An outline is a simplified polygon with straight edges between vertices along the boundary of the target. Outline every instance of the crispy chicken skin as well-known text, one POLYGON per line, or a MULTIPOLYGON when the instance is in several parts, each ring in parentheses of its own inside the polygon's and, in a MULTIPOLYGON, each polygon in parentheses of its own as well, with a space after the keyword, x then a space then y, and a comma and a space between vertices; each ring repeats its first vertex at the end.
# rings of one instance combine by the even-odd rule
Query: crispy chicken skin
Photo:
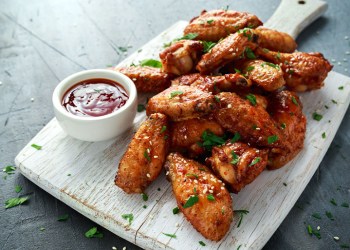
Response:
POLYGON ((226 144, 220 147, 213 147, 212 152, 212 156, 206 161, 211 167, 218 177, 226 183, 229 189, 233 191, 234 193, 238 193, 242 188, 252 182, 265 168, 267 164, 268 156, 268 150, 261 150, 254 148, 250 147, 246 144, 241 142, 232 143, 228 141, 226 144))
POLYGON ((224 39, 215 46, 207 53, 203 55, 196 68, 200 73, 205 74, 209 73, 223 66, 228 63, 243 57, 245 56, 247 51, 254 50, 257 46, 256 42, 257 38, 255 34, 249 29, 245 32, 237 33, 230 35, 224 39))
POLYGON ((195 38, 199 40, 209 41, 213 41, 215 42, 243 28, 248 27, 255 28, 262 24, 258 17, 249 13, 243 12, 239 12, 231 10, 216 10, 208 11, 203 10, 200 16, 193 18, 185 29, 183 34, 195 33, 199 35, 195 38))
POLYGON ((294 52, 297 46, 296 42, 295 41, 289 34, 275 30, 269 29, 262 26, 261 26, 254 30, 254 34, 255 33, 259 36, 258 43, 261 48, 265 48, 273 51, 277 51, 285 53, 290 53, 294 52))
POLYGON ((172 86, 176 86, 180 85, 189 86, 195 87, 203 91, 210 92, 215 94, 224 91, 233 91, 237 89, 244 88, 249 88, 251 85, 251 81, 247 79, 241 74, 227 74, 220 76, 210 76, 202 75, 198 73, 193 73, 195 74, 184 75, 174 79, 171 83, 172 86))
POLYGON ((168 150, 168 146, 169 144, 166 139, 169 135, 168 130, 163 128, 168 126, 168 120, 166 116, 162 114, 157 113, 151 115, 147 120, 143 122, 131 141, 127 150, 120 161, 118 171, 115 180, 115 184, 127 193, 142 193, 151 182, 155 180, 161 172, 168 150))
POLYGON ((279 53, 271 51, 267 51, 260 48, 258 48, 256 52, 262 57, 269 61, 280 65, 284 73, 284 76, 288 89, 293 91, 302 92, 321 88, 324 84, 323 82, 333 67, 323 56, 321 53, 306 53, 302 52, 288 53, 279 53))
POLYGON ((232 200, 230 195, 224 186, 221 180, 217 179, 206 166, 200 164, 193 160, 187 159, 176 153, 172 153, 168 155, 165 165, 165 167, 169 172, 169 178, 171 182, 174 194, 179 208, 186 218, 193 226, 200 233, 209 240, 218 241, 223 238, 228 231, 233 217, 232 200), (192 206, 186 207, 186 202, 190 199, 196 199, 197 196, 199 202, 195 202, 192 206), (214 200, 208 199, 208 195, 213 196, 214 200))
POLYGON ((258 147, 277 148, 289 148, 289 142, 284 139, 284 136, 273 119, 270 116, 264 108, 259 105, 254 106, 247 100, 243 99, 234 93, 222 92, 216 96, 220 98, 219 107, 214 113, 217 122, 225 129, 233 133, 237 132, 241 135, 242 141, 258 147), (272 136, 279 138, 275 142, 271 143, 268 138, 272 136))
POLYGON ((278 89, 285 85, 285 81, 283 77, 283 72, 279 65, 277 65, 260 60, 256 59, 257 60, 250 60, 245 62, 242 67, 242 71, 247 77, 249 79, 254 83, 260 87, 267 91, 273 91, 278 89))
POLYGON ((164 72, 172 73, 176 75, 181 75, 189 73, 193 71, 201 56, 203 52, 203 44, 199 41, 184 40, 174 43, 159 54, 163 67, 164 72))
POLYGON ((151 67, 145 66, 144 67, 138 66, 131 66, 129 67, 114 68, 114 70, 118 71, 124 74, 130 78, 134 83, 139 93, 145 93, 149 92, 153 93, 157 93, 162 91, 170 86, 171 79, 173 79, 175 75, 163 72, 158 68, 151 67))
POLYGON ((290 91, 284 90, 285 91, 276 92, 272 93, 269 98, 269 102, 268 111, 271 115, 273 119, 277 122, 282 129, 282 131, 285 136, 285 140, 292 142, 291 145, 292 146, 290 150, 286 150, 280 151, 271 150, 269 157, 269 161, 268 166, 269 169, 276 169, 282 167, 292 159, 300 152, 303 147, 304 143, 306 128, 306 119, 302 111, 302 104, 299 99, 296 93, 290 91))
POLYGON ((176 122, 172 123, 171 128, 171 151, 182 151, 187 150, 193 156, 197 156, 204 153, 204 148, 196 144, 201 141, 201 137, 204 131, 209 131, 218 136, 223 136, 224 132, 223 128, 214 120, 212 116, 206 116, 208 117, 197 118, 176 122))
POLYGON ((216 107, 217 103, 214 96, 208 92, 204 92, 194 87, 188 86, 172 86, 160 93, 154 96, 149 100, 147 108, 147 115, 154 113, 162 113, 166 115, 173 121, 179 121, 193 118, 197 118, 208 114, 212 112, 216 107))

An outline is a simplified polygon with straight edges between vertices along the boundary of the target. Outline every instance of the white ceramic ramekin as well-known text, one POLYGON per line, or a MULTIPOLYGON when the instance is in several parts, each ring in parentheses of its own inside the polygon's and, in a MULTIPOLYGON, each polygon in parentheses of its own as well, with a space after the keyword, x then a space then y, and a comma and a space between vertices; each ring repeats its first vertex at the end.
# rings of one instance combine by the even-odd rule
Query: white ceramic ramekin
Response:
POLYGON ((137 104, 137 93, 135 85, 130 78, 116 71, 101 69, 93 69, 91 70, 82 71, 69 76, 58 84, 53 93, 52 101, 56 118, 63 130, 69 135, 77 139, 85 141, 101 141, 111 139, 119 135, 128 129, 132 124, 136 114, 137 104), (97 117, 81 117, 70 113, 61 105, 63 96, 69 88, 78 83, 85 80, 96 78, 101 78, 115 81, 122 85, 127 92, 129 97, 125 105, 116 111, 106 115, 97 117))

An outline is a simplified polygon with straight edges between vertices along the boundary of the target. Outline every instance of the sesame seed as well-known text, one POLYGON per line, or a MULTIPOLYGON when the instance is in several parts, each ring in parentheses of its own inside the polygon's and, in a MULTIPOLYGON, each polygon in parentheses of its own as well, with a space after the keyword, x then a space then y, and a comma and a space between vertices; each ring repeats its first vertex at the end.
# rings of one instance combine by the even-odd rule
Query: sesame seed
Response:
POLYGON ((347 36, 345 36, 344 39, 347 40, 350 38, 347 36))
POLYGON ((195 181, 193 182, 197 184, 199 182, 197 180, 193 180, 195 181))
POLYGON ((31 102, 35 102, 33 101, 35 100, 32 96, 31 101, 31 102))
POLYGON ((210 194, 211 193, 215 192, 213 190, 209 190, 210 194))
POLYGON ((113 250, 117 250, 117 249, 114 245, 112 248, 113 250))
POLYGON ((207 180, 207 177, 205 176, 202 178, 205 180, 207 180))
POLYGON ((347 70, 349 69, 344 69, 345 72, 349 71, 347 70))
POLYGON ((261 128, 257 127, 256 130, 261 130, 261 128))
POLYGON ((220 183, 222 183, 222 181, 220 180, 217 181, 220 183))
POLYGON ((345 58, 343 58, 343 61, 345 62, 349 61, 345 58))
POLYGON ((184 138, 187 139, 187 135, 184 135, 184 138))
POLYGON ((0 85, 1 87, 2 83, 0 80, 0 85))
POLYGON ((122 250, 126 250, 126 246, 125 248, 124 246, 122 250))
POLYGON ((350 55, 350 51, 346 51, 345 55, 346 53, 346 55, 350 55))
POLYGON ((178 223, 176 223, 175 226, 178 227, 181 225, 178 223))
POLYGON ((152 158, 156 158, 157 160, 158 156, 156 155, 152 158))
POLYGON ((225 183, 222 183, 223 186, 225 186, 225 183))
POLYGON ((149 144, 152 145, 152 141, 149 141, 149 144))
POLYGON ((320 230, 320 226, 317 226, 317 230, 319 231, 320 230))
POLYGON ((149 173, 146 174, 146 175, 149 179, 151 177, 149 173))
POLYGON ((332 237, 334 238, 334 240, 338 241, 340 238, 336 236, 332 237))
POLYGON ((339 62, 336 64, 340 65, 343 63, 339 62))
POLYGON ((233 52, 233 48, 231 48, 230 47, 229 52, 233 52))
POLYGON ((148 147, 147 152, 150 153, 150 149, 148 147))
POLYGON ((335 59, 331 59, 332 62, 336 62, 336 60, 335 59))
POLYGON ((131 80, 135 81, 138 79, 134 78, 131 80))
POLYGON ((214 186, 211 186, 210 189, 214 189, 214 186))
POLYGON ((232 105, 230 104, 228 104, 227 108, 232 108, 232 105))
POLYGON ((166 171, 166 175, 169 175, 169 171, 166 171))

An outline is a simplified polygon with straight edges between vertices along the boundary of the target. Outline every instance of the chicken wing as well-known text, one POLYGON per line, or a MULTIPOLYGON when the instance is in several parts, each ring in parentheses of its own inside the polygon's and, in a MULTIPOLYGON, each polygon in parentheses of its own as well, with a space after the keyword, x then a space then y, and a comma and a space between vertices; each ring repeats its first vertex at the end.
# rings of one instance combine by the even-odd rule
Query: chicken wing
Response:
POLYGON ((214 120, 212 116, 208 117, 196 118, 183 121, 177 122, 172 123, 171 127, 172 141, 171 139, 172 150, 177 151, 188 151, 191 157, 195 157, 200 155, 204 153, 204 148, 197 144, 201 141, 201 137, 204 131, 209 131, 218 136, 223 136, 224 132, 223 128, 214 120))
POLYGON ((289 54, 290 53, 280 53, 271 51, 267 51, 260 48, 258 48, 256 52, 262 57, 269 61, 280 65, 284 73, 284 77, 286 82, 286 85, 290 90, 295 91, 302 92, 321 88, 324 84, 323 82, 333 67, 323 56, 321 53, 311 53, 297 52, 289 54))
POLYGON ((209 73, 223 66, 228 63, 243 57, 247 57, 250 59, 256 59, 253 51, 257 46, 257 36, 249 28, 245 32, 241 32, 230 35, 224 39, 211 49, 208 53, 204 54, 199 62, 195 68, 203 74, 209 73))
POLYGON ((242 71, 247 77, 249 79, 254 83, 260 87, 267 91, 273 91, 278 89, 285 85, 285 81, 283 77, 283 72, 280 67, 280 66, 272 63, 261 61, 263 60, 250 60, 245 62, 242 66, 242 71))
POLYGON ((268 156, 268 150, 261 150, 254 148, 248 146, 247 144, 239 142, 233 143, 229 142, 224 145, 219 147, 213 147, 212 152, 212 156, 206 160, 207 162, 220 179, 222 179, 234 193, 238 193, 242 188, 252 182, 265 168, 267 164, 268 156))
POLYGON ((168 155, 165 165, 165 167, 169 172, 169 178, 171 182, 174 194, 179 208, 186 218, 193 226, 200 233, 209 240, 218 241, 223 238, 228 231, 233 218, 232 199, 221 180, 217 179, 206 166, 200 164, 193 160, 187 159, 176 153, 172 153, 168 155))
POLYGON ((300 152, 303 147, 305 137, 306 127, 306 119, 302 111, 302 104, 298 97, 295 93, 290 91, 285 90, 278 92, 272 93, 269 98, 268 112, 271 113, 272 118, 277 122, 282 129, 282 131, 285 136, 285 140, 292 142, 291 146, 293 146, 288 150, 271 150, 269 157, 269 161, 268 166, 269 169, 275 169, 279 168, 283 166, 292 159, 300 152))
POLYGON ((262 26, 258 27, 254 32, 259 36, 258 43, 261 48, 265 48, 273 51, 277 51, 285 53, 290 53, 294 52, 297 46, 297 45, 295 41, 289 34, 275 30, 269 29, 262 26))
POLYGON ((242 141, 255 146, 271 148, 290 148, 289 142, 285 140, 281 130, 263 107, 255 104, 254 97, 252 94, 247 96, 249 101, 243 99, 234 93, 223 92, 217 95, 220 100, 218 109, 214 113, 217 122, 225 129, 233 133, 237 132, 241 135, 242 141))
POLYGON ((195 33, 199 35, 195 38, 199 40, 209 41, 213 41, 215 42, 243 28, 248 27, 253 28, 257 27, 262 24, 258 17, 249 13, 244 12, 240 12, 229 10, 213 10, 208 12, 203 10, 200 16, 193 18, 185 29, 183 34, 195 33))
POLYGON ((131 66, 129 67, 113 68, 115 70, 124 74, 130 78, 134 83, 136 87, 138 92, 148 92, 157 93, 162 91, 170 86, 171 79, 173 79, 174 75, 163 72, 158 68, 151 67, 145 66, 144 67, 138 66, 131 66))
POLYGON ((147 108, 147 115, 154 113, 161 113, 165 114, 173 121, 179 121, 193 118, 197 118, 208 114, 213 111, 216 107, 217 103, 214 96, 208 92, 204 92, 194 87, 188 86, 172 86, 160 93, 154 96, 149 100, 147 108))
POLYGON ((189 73, 193 71, 201 56, 203 52, 203 44, 198 41, 187 40, 183 40, 175 43, 170 46, 160 53, 160 58, 162 62, 164 72, 172 73, 176 75, 181 75, 189 73))
POLYGON ((172 86, 176 86, 180 85, 189 86, 195 87, 203 91, 210 92, 215 94, 224 91, 234 91, 241 88, 248 88, 251 86, 251 82, 242 75, 240 74, 228 74, 221 76, 208 76, 202 75, 198 73, 193 73, 195 74, 184 75, 174 79, 171 83, 172 86))
POLYGON ((167 127, 168 125, 167 117, 165 115, 157 113, 158 114, 152 114, 147 120, 143 122, 131 141, 127 150, 120 161, 118 171, 115 180, 115 184, 127 193, 142 193, 150 183, 156 179, 160 173, 168 151, 168 145, 167 138, 169 135, 167 127))

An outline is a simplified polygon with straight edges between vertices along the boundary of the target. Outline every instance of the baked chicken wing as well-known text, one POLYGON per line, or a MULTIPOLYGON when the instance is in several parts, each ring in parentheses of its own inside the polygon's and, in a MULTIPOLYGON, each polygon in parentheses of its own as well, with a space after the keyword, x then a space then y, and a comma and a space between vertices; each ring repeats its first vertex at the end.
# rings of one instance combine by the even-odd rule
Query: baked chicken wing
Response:
POLYGON ((249 28, 245 32, 241 32, 232 34, 227 37, 220 42, 215 46, 207 53, 202 56, 201 60, 197 64, 196 68, 200 73, 205 74, 212 72, 228 63, 238 59, 246 57, 251 58, 255 58, 253 51, 257 46, 257 36, 249 28))
POLYGON ((168 150, 168 145, 167 138, 169 135, 167 127, 168 125, 167 117, 165 115, 157 113, 158 114, 152 114, 147 120, 143 122, 131 141, 127 150, 120 161, 118 171, 115 180, 115 184, 127 193, 142 193, 150 183, 156 179, 161 172, 168 150))
POLYGON ((177 121, 200 117, 208 114, 212 112, 216 107, 217 103, 214 96, 208 92, 204 92, 194 87, 188 86, 172 86, 160 93, 154 96, 149 100, 147 108, 147 115, 154 113, 161 113, 165 114, 173 121, 177 121))
POLYGON ((145 67, 137 66, 131 66, 127 67, 115 68, 114 70, 118 71, 124 74, 130 78, 134 83, 136 87, 138 92, 148 92, 157 93, 162 91, 170 86, 171 80, 175 76, 162 71, 161 69, 152 67, 144 66, 145 67))
POLYGON ((180 85, 189 86, 195 87, 203 91, 210 92, 215 94, 224 91, 234 91, 238 89, 245 88, 249 88, 251 85, 251 81, 247 79, 241 74, 228 74, 220 76, 208 76, 202 75, 198 73, 193 73, 195 74, 184 75, 174 79, 171 83, 172 86, 176 86, 180 85))
POLYGON ((230 190, 231 190, 235 193, 237 193, 245 186, 252 182, 265 168, 267 164, 268 156, 268 150, 261 150, 254 148, 248 146, 247 144, 239 142, 233 143, 229 142, 224 145, 219 147, 213 147, 212 152, 212 156, 206 160, 217 175, 217 176, 225 182, 230 190))
POLYGON ((184 34, 195 33, 199 35, 195 38, 199 40, 209 41, 213 41, 215 42, 243 28, 247 27, 254 28, 262 24, 258 17, 249 13, 244 12, 240 12, 229 10, 213 10, 208 12, 203 10, 200 16, 193 18, 185 29, 184 34))
POLYGON ((254 83, 260 87, 267 91, 273 91, 278 89, 285 85, 285 81, 283 77, 283 72, 280 67, 280 66, 272 63, 261 61, 263 60, 250 60, 245 62, 242 66, 242 71, 247 77, 249 79, 254 83))
POLYGON ((160 53, 160 58, 165 72, 172 73, 176 75, 181 75, 189 73, 193 71, 203 52, 203 44, 199 41, 186 40, 182 40, 175 43, 170 46, 160 53))
POLYGON ((290 146, 288 141, 286 141, 280 129, 264 108, 259 105, 256 105, 254 101, 254 95, 248 95, 247 97, 249 101, 243 99, 234 93, 223 92, 217 95, 220 100, 218 109, 214 113, 217 122, 225 129, 233 133, 237 132, 241 135, 242 141, 255 146, 273 148, 289 148, 290 146))
POLYGON ((258 48, 257 53, 268 61, 272 62, 280 65, 284 73, 284 77, 286 82, 286 85, 290 90, 295 91, 302 92, 321 88, 324 84, 323 82, 333 67, 323 56, 321 53, 306 53, 302 52, 288 53, 280 53, 271 51, 267 51, 260 48, 258 48))
POLYGON ((258 43, 261 48, 265 48, 273 51, 277 51, 285 53, 289 53, 294 52, 297 46, 296 42, 295 41, 289 34, 275 30, 269 29, 262 26, 261 26, 254 30, 254 31, 258 36, 258 43))
POLYGON ((176 153, 172 153, 168 155, 165 165, 165 167, 169 172, 169 178, 171 182, 174 194, 179 208, 186 218, 193 226, 200 233, 206 238, 214 241, 218 241, 223 238, 228 231, 233 218, 232 199, 221 180, 217 179, 206 166, 200 164, 193 160, 187 159, 176 153))
POLYGON ((302 104, 298 97, 295 93, 290 91, 285 90, 278 92, 272 93, 269 98, 269 102, 268 111, 281 128, 286 140, 291 142, 291 148, 288 150, 271 150, 269 157, 268 169, 276 169, 282 167, 292 159, 300 152, 303 147, 304 143, 306 128, 306 119, 302 111, 302 104))

